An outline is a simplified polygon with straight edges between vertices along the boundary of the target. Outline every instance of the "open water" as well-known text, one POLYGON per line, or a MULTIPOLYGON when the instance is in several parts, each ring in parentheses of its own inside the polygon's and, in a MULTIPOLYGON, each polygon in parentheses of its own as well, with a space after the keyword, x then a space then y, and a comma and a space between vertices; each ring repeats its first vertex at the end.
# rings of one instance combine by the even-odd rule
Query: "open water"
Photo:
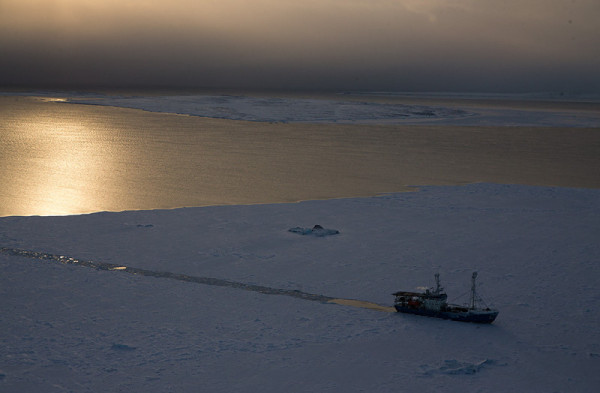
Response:
POLYGON ((488 127, 304 124, 278 124, 223 120, 110 107, 70 104, 47 98, 1 96, 0 102, 0 216, 27 215, 60 215, 96 212, 232 204, 289 202, 310 199, 363 196, 407 190, 407 185, 458 184, 473 182, 515 183, 580 187, 600 187, 600 132, 595 128, 488 127))

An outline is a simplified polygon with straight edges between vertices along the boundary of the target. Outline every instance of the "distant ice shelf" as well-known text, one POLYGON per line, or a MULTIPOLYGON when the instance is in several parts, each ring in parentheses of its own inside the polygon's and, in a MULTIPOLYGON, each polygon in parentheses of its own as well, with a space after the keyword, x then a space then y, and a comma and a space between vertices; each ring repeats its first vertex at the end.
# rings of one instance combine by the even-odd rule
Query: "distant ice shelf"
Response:
POLYGON ((384 122, 399 122, 407 120, 456 118, 473 115, 465 110, 442 107, 418 105, 393 104, 370 102, 341 101, 321 99, 267 97, 236 96, 189 95, 189 96, 128 97, 80 98, 70 99, 71 103, 103 105, 140 109, 155 112, 163 112, 233 120, 268 122, 355 123, 384 122))
POLYGON ((110 106, 144 110, 154 112, 186 115, 229 120, 280 123, 316 123, 399 125, 496 126, 529 127, 588 127, 595 128, 600 126, 600 111, 590 106, 598 103, 597 96, 564 96, 548 94, 508 95, 452 93, 420 94, 375 92, 369 93, 349 93, 325 99, 319 96, 295 97, 271 95, 222 95, 188 94, 133 96, 123 96, 86 92, 33 91, 29 92, 0 92, 0 96, 25 96, 40 97, 48 102, 110 106), (552 108, 526 104, 527 102, 556 102, 552 108), (436 105, 424 105, 422 98, 432 98, 436 100, 436 105), (401 103, 388 100, 399 97, 416 100, 401 103), (502 105, 494 104, 491 100, 501 100, 502 105))
POLYGON ((173 96, 131 97, 93 96, 70 98, 69 103, 115 106, 158 112, 170 113, 231 120, 280 123, 327 123, 350 124, 413 125, 489 126, 598 127, 600 123, 600 111, 580 110, 566 107, 559 110, 552 110, 528 107, 507 108, 479 102, 475 105, 457 107, 453 100, 457 97, 449 97, 445 105, 424 105, 378 102, 366 97, 363 101, 349 100, 277 97, 273 96, 265 97, 234 95, 180 95, 173 96))

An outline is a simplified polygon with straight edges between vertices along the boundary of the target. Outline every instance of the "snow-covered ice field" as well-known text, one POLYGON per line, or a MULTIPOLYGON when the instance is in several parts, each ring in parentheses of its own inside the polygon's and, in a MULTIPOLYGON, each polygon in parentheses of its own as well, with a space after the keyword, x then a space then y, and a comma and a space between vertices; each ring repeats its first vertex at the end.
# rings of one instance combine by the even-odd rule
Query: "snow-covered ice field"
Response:
POLYGON ((600 190, 506 185, 480 183, 461 186, 422 187, 412 192, 364 198, 315 201, 287 204, 208 207, 51 217, 0 217, 0 247, 45 252, 86 260, 159 271, 225 279, 233 281, 391 305, 393 291, 431 285, 434 273, 438 271, 451 299, 468 291, 471 271, 478 270, 482 297, 501 311, 495 324, 482 326, 241 290, 62 264, 0 252, 1 334, 0 391, 81 392, 116 391, 139 392, 282 392, 332 391, 339 392, 595 392, 600 382, 600 292, 598 288, 600 249, 600 190), (341 232, 327 237, 303 236, 287 231, 295 226, 310 227, 316 223, 341 232))
MULTIPOLYGON (((392 101, 374 101, 372 96, 359 94, 332 98, 320 98, 235 95, 174 95, 145 97, 141 96, 115 96, 95 95, 91 97, 70 96, 68 103, 102 105, 139 109, 155 112, 163 112, 224 119, 269 122, 332 123, 347 124, 438 124, 467 126, 480 125, 570 127, 597 127, 600 123, 600 111, 567 110, 550 110, 526 108, 484 107, 473 107, 461 108, 449 105, 406 104, 392 101)), ((395 96, 387 96, 388 100, 395 96)))
POLYGON ((19 95, 39 97, 75 104, 99 105, 138 109, 153 112, 170 113, 231 120, 282 123, 326 123, 349 124, 489 126, 556 127, 597 127, 600 123, 600 112, 597 108, 600 99, 597 95, 565 97, 545 94, 519 95, 428 94, 392 93, 352 93, 314 97, 297 94, 202 94, 192 93, 184 95, 174 93, 165 95, 141 93, 130 93, 126 95, 80 92, 31 91, 27 92, 0 92, 0 96, 14 96, 19 95), (547 103, 540 107, 531 103, 547 103), (547 105, 554 102, 562 105, 547 105))

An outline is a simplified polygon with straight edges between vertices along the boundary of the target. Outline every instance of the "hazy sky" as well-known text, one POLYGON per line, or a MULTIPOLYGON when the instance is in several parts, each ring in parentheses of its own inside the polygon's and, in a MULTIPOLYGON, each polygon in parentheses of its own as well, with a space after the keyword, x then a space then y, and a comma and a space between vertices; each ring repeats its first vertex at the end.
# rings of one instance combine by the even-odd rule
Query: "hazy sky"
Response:
POLYGON ((363 90, 524 92, 539 91, 600 92, 600 0, 152 0, 0 0, 0 85, 124 86, 143 85, 163 86, 363 90))

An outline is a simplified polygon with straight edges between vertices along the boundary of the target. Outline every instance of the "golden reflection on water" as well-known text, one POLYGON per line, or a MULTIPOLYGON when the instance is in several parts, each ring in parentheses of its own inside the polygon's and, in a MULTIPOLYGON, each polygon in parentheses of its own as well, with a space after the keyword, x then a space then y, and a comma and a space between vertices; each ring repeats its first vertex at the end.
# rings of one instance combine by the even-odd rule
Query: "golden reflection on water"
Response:
POLYGON ((0 96, 0 216, 31 215, 62 215, 109 211, 161 209, 189 206, 290 202, 309 199, 368 196, 383 193, 411 190, 408 185, 461 184, 471 182, 515 183, 577 187, 600 187, 596 168, 600 167, 598 151, 600 136, 596 129, 580 129, 505 127, 399 126, 316 124, 276 124, 236 121, 154 113, 131 109, 65 104, 64 99, 0 96))
MULTIPOLYGON (((87 206, 93 206, 97 193, 88 191, 96 189, 97 173, 102 166, 106 168, 112 166, 109 161, 98 161, 96 156, 90 153, 86 142, 88 135, 92 132, 83 119, 63 119, 49 123, 41 119, 35 119, 24 124, 28 133, 39 141, 40 163, 40 171, 31 171, 34 175, 27 191, 31 195, 38 200, 36 207, 37 213, 41 215, 51 215, 74 214, 87 206)), ((103 148, 101 143, 98 148, 103 148)))
POLYGON ((22 105, 11 105, 5 98, 2 104, 3 126, 1 135, 3 155, 9 155, 2 158, 2 172, 0 176, 5 187, 2 191, 4 201, 12 201, 12 206, 3 206, 14 215, 64 215, 95 211, 102 197, 102 185, 98 183, 101 173, 111 170, 113 163, 110 159, 111 155, 96 153, 111 148, 107 144, 108 140, 98 136, 98 125, 83 117, 76 116, 63 105, 49 104, 64 101, 63 99, 44 98, 22 105))
POLYGON ((402 187, 395 176, 372 176, 384 166, 378 165, 379 156, 388 161, 387 154, 372 154, 381 145, 377 138, 362 134, 360 144, 355 143, 357 133, 343 129, 329 130, 325 125, 278 125, 152 113, 136 110, 86 105, 63 104, 60 99, 44 98, 0 97, 0 180, 4 186, 0 190, 0 216, 15 215, 63 215, 96 212, 232 204, 288 202, 309 199, 371 195, 378 192, 399 191, 402 187))
POLYGON ((65 98, 46 97, 45 97, 41 97, 40 100, 44 102, 66 102, 69 101, 65 98))

